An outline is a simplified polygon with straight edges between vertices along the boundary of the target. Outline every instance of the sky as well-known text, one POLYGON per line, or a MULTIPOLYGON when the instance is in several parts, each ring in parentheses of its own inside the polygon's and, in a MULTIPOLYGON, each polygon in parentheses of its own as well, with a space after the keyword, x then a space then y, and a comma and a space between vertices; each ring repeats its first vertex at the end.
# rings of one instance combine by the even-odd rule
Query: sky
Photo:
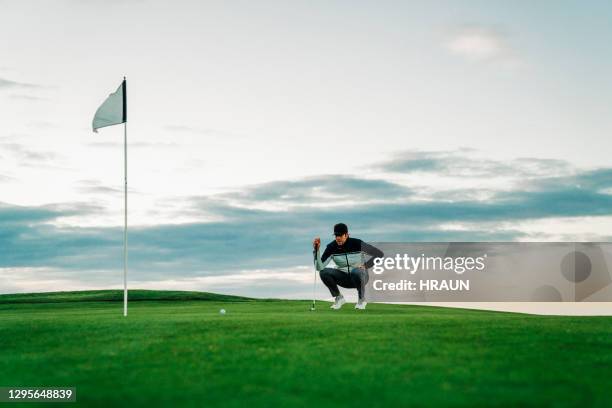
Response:
MULTIPOLYGON (((193 1, 103 0, 0 1, 0 125, 0 289, 1 293, 122 287, 123 206, 123 126, 113 126, 92 134, 91 123, 95 110, 126 76, 128 85, 129 278, 131 287, 200 290, 264 297, 308 298, 312 284, 311 239, 317 235, 330 240, 333 223, 347 222, 353 236, 372 241, 610 241, 612 234, 612 169, 608 155, 612 148, 612 56, 610 49, 612 5, 605 1, 375 1, 193 1)), ((318 297, 329 296, 319 284, 318 297)))

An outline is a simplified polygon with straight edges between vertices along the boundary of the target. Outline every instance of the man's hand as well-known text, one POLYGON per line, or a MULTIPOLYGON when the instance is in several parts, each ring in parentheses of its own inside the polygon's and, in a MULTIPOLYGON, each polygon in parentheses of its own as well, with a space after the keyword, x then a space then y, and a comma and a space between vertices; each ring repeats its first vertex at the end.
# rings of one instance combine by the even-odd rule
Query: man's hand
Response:
POLYGON ((320 241, 320 237, 315 237, 313 241, 313 248, 316 252, 319 249, 321 240, 320 241))

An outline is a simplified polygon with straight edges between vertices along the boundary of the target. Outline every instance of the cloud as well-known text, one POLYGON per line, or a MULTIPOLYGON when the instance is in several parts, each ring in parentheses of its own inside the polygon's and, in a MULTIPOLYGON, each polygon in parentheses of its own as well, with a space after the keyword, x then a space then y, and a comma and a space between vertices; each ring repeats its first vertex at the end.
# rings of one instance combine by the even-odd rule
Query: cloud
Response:
MULTIPOLYGON (((519 233, 476 231, 465 233, 437 231, 428 224, 433 220, 453 218, 446 214, 424 217, 423 213, 430 210, 420 207, 411 209, 398 206, 379 206, 374 208, 330 211, 313 210, 285 213, 242 210, 242 216, 223 222, 200 223, 131 228, 129 233, 130 251, 130 267, 141 280, 156 280, 170 277, 215 276, 231 270, 266 268, 287 268, 291 266, 309 264, 309 247, 311 238, 330 228, 338 220, 346 221, 358 232, 364 233, 369 230, 368 239, 438 240, 457 238, 459 234, 482 240, 515 238, 519 233), (398 225, 397 216, 405 216, 405 223, 398 225)), ((4 207, 0 209, 2 223, 0 267, 47 267, 66 271, 67 275, 82 274, 86 271, 109 271, 121 269, 123 228, 91 228, 57 227, 49 224, 49 220, 74 214, 74 208, 61 211, 49 208, 16 209, 4 207)))
POLYGON ((561 160, 524 157, 506 161, 493 160, 470 155, 469 151, 460 150, 452 151, 422 151, 412 150, 398 153, 396 158, 379 164, 373 167, 379 170, 392 173, 430 173, 443 176, 464 178, 469 177, 475 178, 508 176, 517 177, 541 177, 556 174, 565 174, 572 171, 572 167, 567 161, 561 160))
MULTIPOLYGON (((564 162, 526 158, 507 161, 490 161, 476 168, 484 179, 499 171, 510 173, 514 166, 518 179, 523 174, 533 175, 510 189, 492 190, 486 200, 470 198, 471 189, 455 189, 451 200, 445 191, 437 191, 438 196, 415 200, 415 189, 381 179, 368 179, 355 176, 327 175, 292 181, 279 181, 248 186, 238 191, 209 196, 189 197, 188 212, 210 215, 219 221, 129 228, 129 263, 132 279, 145 284, 206 278, 209 284, 215 276, 219 282, 228 274, 239 280, 241 274, 259 270, 274 270, 276 280, 296 271, 296 266, 310 266, 310 242, 313 236, 323 235, 324 241, 332 240, 330 227, 337 222, 346 222, 354 235, 372 241, 505 241, 545 239, 549 231, 526 230, 524 225, 548 225, 543 220, 577 219, 608 220, 612 206, 612 169, 605 168, 568 172, 562 175, 551 174, 558 169, 568 167, 564 162), (369 196, 380 197, 378 201, 362 200, 369 196)), ((37 280, 74 281, 82 282, 84 286, 116 281, 118 272, 122 269, 123 228, 87 228, 59 226, 57 219, 78 216, 94 217, 104 210, 87 202, 37 207, 21 207, 0 203, 0 267, 20 271, 31 268, 46 276, 36 276, 37 280)), ((424 154, 427 165, 415 164, 416 156, 407 157, 409 172, 415 168, 452 174, 452 163, 471 163, 460 151, 424 154)), ((96 180, 81 180, 82 188, 100 187, 96 180)), ((601 242, 611 239, 602 228, 601 242)), ((405 171, 398 159, 391 163, 405 171)))
POLYGON ((51 129, 49 128, 57 129, 62 127, 57 123, 48 121, 36 120, 38 121, 33 121, 28 123, 27 126, 31 128, 42 129, 51 129))
POLYGON ((50 161, 54 160, 57 156, 55 153, 46 151, 39 151, 31 149, 26 148, 24 145, 16 143, 0 143, 0 147, 4 148, 4 149, 13 153, 20 161, 24 160, 37 161, 50 161))
POLYGON ((169 132, 178 133, 183 133, 196 134, 206 136, 231 137, 229 138, 242 138, 242 136, 229 132, 221 130, 208 128, 200 128, 181 125, 174 125, 170 124, 162 127, 162 129, 169 132))
MULTIPOLYGON (((92 194, 100 194, 105 196, 112 195, 119 196, 123 196, 124 192, 124 188, 122 185, 116 186, 109 186, 102 183, 101 181, 88 179, 89 180, 80 180, 76 182, 77 186, 77 190, 80 192, 92 194)), ((142 193, 132 188, 128 188, 128 195, 137 194, 142 194, 142 193)))
MULTIPOLYGON (((199 271, 212 271, 234 267, 246 268, 291 265, 303 258, 309 239, 339 221, 344 221, 375 240, 510 240, 524 237, 520 230, 491 230, 490 224, 542 218, 608 215, 612 197, 596 190, 612 186, 609 169, 586 172, 571 178, 549 178, 534 183, 525 191, 498 192, 487 202, 465 200, 454 202, 435 201, 421 202, 404 201, 339 207, 297 207, 291 211, 271 211, 240 207, 214 198, 192 197, 192 211, 212 213, 223 218, 223 222, 198 223, 179 225, 163 225, 134 228, 130 233, 132 266, 145 271, 170 271, 187 274, 199 271), (452 222, 482 223, 483 228, 464 231, 446 231, 437 227, 452 222)), ((98 268, 117 264, 116 251, 121 250, 122 228, 60 228, 49 225, 49 221, 84 211, 94 214, 96 207, 11 208, 4 206, 0 212, 5 228, 3 246, 7 251, 1 261, 12 259, 14 263, 5 266, 50 266, 68 268, 98 268), (27 256, 20 258, 22 245, 30 249, 27 256), (53 254, 51 266, 48 254, 53 254)), ((266 183, 249 189, 244 193, 248 200, 278 197, 279 183, 266 183)), ((381 192, 381 188, 365 180, 350 180, 345 192, 360 188, 360 194, 367 195, 369 191, 381 192)), ((302 183, 287 183, 287 189, 298 201, 302 199, 303 184, 310 186, 315 180, 307 180, 302 183)), ((337 186, 338 180, 320 178, 317 183, 330 183, 323 190, 337 186)), ((389 183, 389 191, 394 192, 396 187, 389 183)))
POLYGON ((37 96, 22 94, 12 94, 8 97, 14 100, 20 100, 37 102, 40 101, 48 101, 49 99, 50 98, 46 98, 37 96))
MULTIPOLYGON (((97 186, 86 186, 78 187, 78 191, 91 194, 112 195, 118 196, 124 194, 124 189, 117 187, 112 187, 99 185, 97 186)), ((129 193, 134 193, 130 189, 129 193)))
POLYGON ((117 6, 126 6, 143 3, 147 2, 147 0, 91 0, 87 1, 75 0, 68 0, 72 5, 82 7, 101 7, 99 5, 116 7, 117 6))
POLYGON ((514 65, 520 64, 520 60, 513 48, 510 46, 508 37, 500 30, 496 28, 480 25, 466 25, 453 30, 448 37, 445 44, 445 48, 452 54, 470 61, 482 62, 487 61, 495 61, 508 63, 514 65))
POLYGON ((92 214, 103 209, 97 205, 85 203, 59 203, 33 207, 23 206, 18 206, 0 202, 0 226, 4 228, 13 227, 29 226, 31 227, 47 223, 59 217, 92 214))
POLYGON ((32 149, 22 144, 9 141, 8 143, 1 140, 8 140, 8 138, 0 138, 0 150, 4 150, 7 154, 7 156, 15 160, 18 166, 34 168, 38 169, 43 168, 50 170, 72 171, 72 169, 58 164, 62 157, 61 155, 51 151, 44 151, 32 149))
MULTIPOLYGON (((179 147, 180 145, 174 142, 129 142, 128 145, 129 148, 163 148, 163 149, 179 147)), ((123 147, 123 142, 91 142, 86 145, 97 148, 114 148, 123 147)))
POLYGON ((42 88, 42 86, 30 83, 20 82, 11 80, 4 78, 0 78, 0 89, 33 89, 42 88))
POLYGON ((533 188, 548 191, 557 191, 561 189, 573 189, 579 191, 601 193, 608 194, 604 192, 612 186, 612 168, 601 168, 599 169, 587 170, 575 174, 562 176, 554 176, 542 178, 538 180, 524 181, 524 188, 533 188))
MULTIPOLYGON (((289 271, 285 268, 281 270, 275 269, 262 269, 231 271, 215 276, 187 277, 178 277, 170 276, 153 281, 144 280, 140 277, 129 276, 129 287, 143 289, 182 290, 194 290, 230 294, 272 298, 284 293, 283 298, 305 299, 312 296, 312 268, 303 266, 293 266, 289 271)), ((55 290, 67 291, 74 290, 93 290, 101 288, 121 288, 121 282, 117 278, 117 271, 94 271, 76 276, 60 269, 20 267, 21 268, 0 268, 0 293, 21 293, 44 292, 55 290)), ((317 284, 316 297, 321 298, 327 297, 327 289, 317 284)))
MULTIPOLYGON (((8 182, 16 180, 14 177, 2 174, 0 174, 0 182, 8 182)), ((0 157, 0 161, 2 159, 1 155, 0 157)))
POLYGON ((291 207, 330 206, 337 205, 346 206, 362 205, 367 202, 375 201, 381 197, 407 197, 411 194, 411 190, 403 186, 381 179, 367 179, 343 175, 324 175, 295 181, 278 181, 243 187, 240 191, 216 195, 214 199, 240 206, 248 206, 252 207, 252 203, 257 203, 260 208, 270 207, 287 209, 291 207))

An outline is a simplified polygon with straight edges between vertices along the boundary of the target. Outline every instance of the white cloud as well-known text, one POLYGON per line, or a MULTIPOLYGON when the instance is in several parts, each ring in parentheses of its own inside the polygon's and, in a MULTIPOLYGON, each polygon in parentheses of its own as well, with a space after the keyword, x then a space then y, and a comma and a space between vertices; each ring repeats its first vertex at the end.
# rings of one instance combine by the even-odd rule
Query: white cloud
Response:
POLYGON ((67 278, 64 271, 62 269, 46 267, 10 267, 6 268, 0 267, 0 294, 15 293, 27 293, 57 291, 92 290, 103 288, 110 288, 119 287, 119 285, 114 286, 99 282, 91 281, 91 276, 82 279, 72 276, 67 278))
POLYGON ((500 31, 490 27, 474 25, 464 26, 452 32, 445 45, 447 50, 452 54, 461 57, 470 61, 495 61, 502 62, 513 65, 519 65, 521 62, 514 49, 510 46, 507 36, 500 31))
MULTIPOLYGON (((311 266, 298 265, 286 268, 228 271, 222 275, 212 276, 203 276, 157 280, 135 280, 128 276, 128 288, 141 289, 203 291, 251 297, 269 297, 293 299, 308 299, 312 297, 313 270, 311 266)), ((65 271, 60 269, 44 267, 16 267, 0 268, 0 294, 11 293, 25 293, 59 291, 117 289, 123 289, 120 272, 116 272, 116 279, 112 279, 113 271, 96 271, 99 278, 93 281, 89 279, 80 279, 73 276, 66 276, 65 271)), ((318 280, 315 297, 319 300, 330 298, 329 292, 318 280)), ((346 297, 354 302, 355 295, 352 290, 346 297)))
POLYGON ((0 88, 39 88, 40 86, 35 84, 16 81, 4 78, 0 78, 0 88))

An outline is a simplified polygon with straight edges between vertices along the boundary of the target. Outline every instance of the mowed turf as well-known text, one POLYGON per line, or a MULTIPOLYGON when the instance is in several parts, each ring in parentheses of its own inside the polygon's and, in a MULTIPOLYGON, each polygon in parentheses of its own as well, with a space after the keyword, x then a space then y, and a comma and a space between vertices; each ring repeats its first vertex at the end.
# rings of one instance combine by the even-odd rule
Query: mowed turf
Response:
POLYGON ((371 304, 366 311, 356 311, 350 303, 339 311, 329 310, 329 303, 318 303, 316 312, 310 312, 308 301, 259 301, 228 297, 219 302, 214 296, 199 295, 201 300, 193 300, 193 294, 165 296, 165 292, 135 292, 127 319, 122 316, 122 302, 103 300, 121 298, 113 291, 92 300, 91 292, 31 297, 33 303, 15 302, 15 297, 0 296, 0 386, 76 386, 78 406, 160 406, 183 405, 208 407, 331 406, 376 407, 423 406, 610 406, 612 399, 612 317, 550 317, 494 312, 412 306, 371 304), (226 315, 218 314, 221 307, 227 311, 226 315))

